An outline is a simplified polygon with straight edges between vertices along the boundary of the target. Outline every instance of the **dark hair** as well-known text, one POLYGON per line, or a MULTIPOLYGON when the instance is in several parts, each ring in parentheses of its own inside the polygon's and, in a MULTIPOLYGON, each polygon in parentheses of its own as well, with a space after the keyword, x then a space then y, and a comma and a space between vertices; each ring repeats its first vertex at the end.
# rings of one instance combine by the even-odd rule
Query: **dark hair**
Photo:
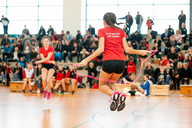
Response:
POLYGON ((131 55, 130 60, 131 61, 135 60, 134 59, 131 55))
POLYGON ((192 56, 190 54, 187 59, 187 61, 192 61, 192 56), (189 60, 189 57, 191 57, 191 60, 189 60))
POLYGON ((68 31, 65 33, 69 34, 71 32, 68 31))
POLYGON ((147 74, 144 75, 149 79, 149 75, 147 74))
POLYGON ((119 25, 124 23, 117 23, 116 19, 116 15, 115 14, 111 12, 107 12, 107 14, 106 12, 103 18, 103 19, 108 25, 119 29, 122 29, 114 25, 115 24, 119 25))
POLYGON ((7 66, 10 66, 10 63, 7 63, 7 66))
POLYGON ((129 72, 128 75, 129 78, 132 74, 133 76, 133 72, 129 72))

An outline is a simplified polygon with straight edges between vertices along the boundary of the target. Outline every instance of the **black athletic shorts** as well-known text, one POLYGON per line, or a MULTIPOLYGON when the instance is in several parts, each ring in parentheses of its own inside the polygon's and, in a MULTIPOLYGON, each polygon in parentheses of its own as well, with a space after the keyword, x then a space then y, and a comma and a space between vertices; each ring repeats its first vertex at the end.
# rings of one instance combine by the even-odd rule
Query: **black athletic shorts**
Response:
POLYGON ((46 68, 48 70, 53 68, 54 66, 54 64, 46 64, 42 63, 42 68, 46 68))
POLYGON ((102 68, 102 70, 109 74, 114 73, 119 74, 123 73, 123 72, 125 68, 125 61, 121 60, 105 60, 107 61, 103 61, 102 68))

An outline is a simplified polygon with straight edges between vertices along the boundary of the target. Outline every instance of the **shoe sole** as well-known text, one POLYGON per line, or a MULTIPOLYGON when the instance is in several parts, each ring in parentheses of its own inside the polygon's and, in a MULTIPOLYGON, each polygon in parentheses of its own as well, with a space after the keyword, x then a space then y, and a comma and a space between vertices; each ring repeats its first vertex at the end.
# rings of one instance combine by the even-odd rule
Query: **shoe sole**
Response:
POLYGON ((125 103, 126 97, 124 97, 120 96, 120 104, 117 109, 117 111, 122 111, 125 107, 126 106, 125 103))
POLYGON ((115 96, 114 95, 111 103, 110 108, 111 111, 115 111, 117 109, 118 105, 118 101, 120 94, 116 94, 117 96, 117 97, 115 96))

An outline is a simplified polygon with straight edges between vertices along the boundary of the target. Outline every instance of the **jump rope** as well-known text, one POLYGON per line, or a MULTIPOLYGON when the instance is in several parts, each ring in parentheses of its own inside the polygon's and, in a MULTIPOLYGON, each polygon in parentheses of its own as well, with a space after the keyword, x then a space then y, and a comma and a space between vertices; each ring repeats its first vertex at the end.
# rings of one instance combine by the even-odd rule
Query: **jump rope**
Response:
MULTIPOLYGON (((98 80, 109 82, 114 83, 121 83, 122 85, 122 82, 109 79, 100 78, 89 75, 83 74, 82 73, 78 73, 75 71, 76 74, 82 76, 88 77, 93 79, 98 80)), ((156 50, 150 50, 152 51, 149 51, 153 53, 147 57, 141 64, 141 67, 143 66, 144 62, 152 56, 158 51, 156 50)), ((140 67, 140 71, 139 74, 136 79, 132 82, 127 82, 129 83, 133 83, 137 81, 140 76, 142 72, 142 70, 140 67)), ((45 81, 45 82, 41 88, 40 91, 42 90, 45 85, 46 85, 47 81, 45 81)), ((75 64, 75 65, 72 66, 75 67, 79 66, 79 64, 75 64)), ((54 69, 56 65, 57 64, 55 64, 52 69, 54 69)), ((33 93, 29 91, 31 95, 35 95, 33 94, 31 94, 33 93)), ((29 88, 30 90, 30 86, 29 84, 29 88)), ((33 61, 29 62, 32 63, 32 62, 33 61)))

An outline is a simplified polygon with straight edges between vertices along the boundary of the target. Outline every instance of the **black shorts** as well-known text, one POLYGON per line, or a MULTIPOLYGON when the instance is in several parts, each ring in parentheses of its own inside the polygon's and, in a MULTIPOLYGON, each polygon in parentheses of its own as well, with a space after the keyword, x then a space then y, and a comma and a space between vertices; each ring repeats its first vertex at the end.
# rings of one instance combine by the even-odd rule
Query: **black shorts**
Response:
POLYGON ((53 69, 54 65, 55 64, 46 64, 42 63, 42 68, 44 68, 48 70, 51 69, 53 69))
POLYGON ((123 73, 123 72, 125 68, 125 61, 121 60, 105 60, 107 61, 103 61, 102 68, 103 71, 109 74, 114 73, 119 74, 123 73))

